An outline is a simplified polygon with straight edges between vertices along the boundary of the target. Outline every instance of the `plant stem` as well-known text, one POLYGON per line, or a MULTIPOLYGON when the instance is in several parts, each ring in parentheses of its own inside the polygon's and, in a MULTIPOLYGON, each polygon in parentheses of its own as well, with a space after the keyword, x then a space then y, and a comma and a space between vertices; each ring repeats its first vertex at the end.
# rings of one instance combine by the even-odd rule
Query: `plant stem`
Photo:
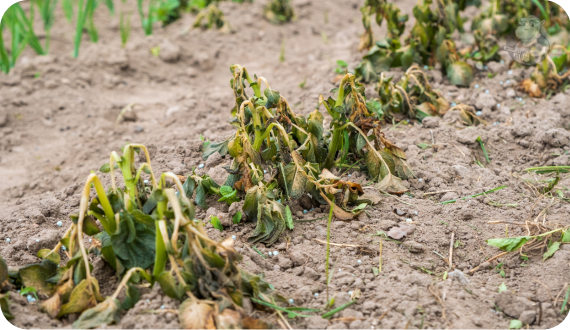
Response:
POLYGON ((327 319, 331 317, 338 312, 342 311, 356 302, 355 300, 351 300, 351 301, 341 306, 326 313, 322 315, 322 318, 327 319))
POLYGON ((132 275, 135 271, 144 272, 145 272, 145 270, 141 268, 137 267, 132 267, 134 268, 129 269, 122 279, 122 280, 117 288, 111 297, 112 301, 113 300, 117 299, 118 296, 123 287, 125 286, 132 275))

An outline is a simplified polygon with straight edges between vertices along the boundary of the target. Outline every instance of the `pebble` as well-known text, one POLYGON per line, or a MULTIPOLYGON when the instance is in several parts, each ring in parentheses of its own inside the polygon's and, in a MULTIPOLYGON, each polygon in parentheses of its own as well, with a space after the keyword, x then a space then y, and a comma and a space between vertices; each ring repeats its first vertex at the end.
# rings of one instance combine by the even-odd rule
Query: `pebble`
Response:
POLYGON ((414 215, 418 215, 418 211, 413 212, 416 214, 414 215))
POLYGON ((477 116, 481 116, 482 112, 483 111, 477 111, 476 114, 477 116))
POLYGON ((500 84, 503 85, 503 81, 500 81, 500 84))
POLYGON ((204 168, 204 164, 199 164, 198 168, 200 168, 198 169, 204 168))
POLYGON ((289 299, 289 303, 292 304, 294 304, 294 300, 293 299, 289 299))
POLYGON ((276 256, 280 253, 278 251, 274 251, 273 254, 275 256, 276 256))
POLYGON ((320 293, 316 293, 314 294, 315 298, 318 298, 319 294, 320 293))
POLYGON ((92 239, 90 237, 89 242, 92 242, 92 239))
POLYGON ((234 235, 233 234, 231 238, 234 240, 236 240, 236 236, 234 235))
POLYGON ((143 180, 144 184, 148 184, 149 180, 144 180, 144 182, 143 180))
POLYGON ((357 260, 357 263, 360 264, 363 262, 361 260, 357 260))
POLYGON ((411 219, 407 218, 409 219, 404 220, 409 223, 410 222, 412 222, 412 219, 411 219))
POLYGON ((309 212, 307 210, 303 210, 303 213, 306 214, 309 212))
POLYGON ((272 251, 268 252, 269 257, 273 256, 272 255, 272 252, 270 252, 272 251))
POLYGON ((29 303, 37 301, 36 300, 33 296, 32 298, 32 295, 27 295, 27 299, 29 303))
POLYGON ((510 80, 508 78, 506 81, 506 84, 509 84, 510 82, 510 80))
POLYGON ((424 65, 424 70, 427 70, 428 68, 428 66, 426 65, 424 65))
POLYGON ((64 246, 62 246, 62 250, 65 251, 66 251, 66 247, 64 246))
POLYGON ((488 94, 489 92, 489 90, 485 90, 485 93, 488 94))
POLYGON ((475 88, 478 89, 479 87, 478 83, 477 85, 476 83, 475 88))
POLYGON ((39 239, 36 239, 36 242, 39 242, 39 239))
POLYGON ((62 221, 58 221, 56 224, 57 226, 62 227, 62 221))
POLYGON ((423 182, 423 179, 421 178, 418 179, 419 182, 423 182))
POLYGON ((348 291, 348 294, 351 295, 352 295, 353 292, 352 291, 348 291))
POLYGON ((160 309, 164 309, 166 307, 163 305, 161 305, 160 309))
POLYGON ((265 175, 267 172, 265 169, 264 171, 263 171, 265 175))
POLYGON ((508 73, 510 75, 512 75, 512 70, 509 70, 508 73))
POLYGON ((453 101, 451 104, 452 107, 455 107, 456 105, 455 101, 454 103, 453 101))
POLYGON ((499 102, 497 105, 497 108, 500 108, 501 106, 501 104, 499 102))

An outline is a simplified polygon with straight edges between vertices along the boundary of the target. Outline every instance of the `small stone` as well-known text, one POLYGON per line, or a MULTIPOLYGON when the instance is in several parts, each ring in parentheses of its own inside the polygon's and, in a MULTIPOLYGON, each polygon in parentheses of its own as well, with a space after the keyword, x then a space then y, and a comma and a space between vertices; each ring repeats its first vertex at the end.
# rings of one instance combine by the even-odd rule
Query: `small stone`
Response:
POLYGON ((529 325, 533 323, 536 317, 536 313, 537 314, 535 310, 529 310, 522 312, 519 318, 519 319, 523 324, 527 324, 529 325))
POLYGON ((274 271, 280 271, 280 269, 281 269, 279 265, 274 265, 273 268, 274 271))
POLYGON ((59 221, 55 224, 59 227, 62 227, 62 221, 59 221))
POLYGON ((314 316, 312 316, 306 319, 306 325, 307 329, 325 329, 329 326, 329 321, 325 319, 318 315, 314 316))
POLYGON ((160 49, 159 58, 165 62, 169 63, 173 63, 177 62, 180 58, 181 54, 181 50, 179 46, 165 39, 162 43, 161 42, 160 49))
POLYGON ((198 168, 200 169, 204 168, 205 165, 203 164, 199 164, 198 168))

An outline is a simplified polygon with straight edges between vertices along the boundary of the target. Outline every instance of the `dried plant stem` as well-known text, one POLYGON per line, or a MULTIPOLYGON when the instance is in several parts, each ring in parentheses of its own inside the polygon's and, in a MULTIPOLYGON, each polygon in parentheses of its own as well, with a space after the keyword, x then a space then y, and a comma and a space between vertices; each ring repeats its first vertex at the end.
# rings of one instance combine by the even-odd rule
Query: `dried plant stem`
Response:
POLYGON ((317 239, 313 239, 316 241, 323 244, 329 244, 334 246, 345 247, 352 247, 361 248, 364 247, 360 245, 346 244, 330 243, 326 243, 328 242, 317 239))
POLYGON ((117 288, 111 297, 112 300, 118 299, 117 298, 121 290, 127 283, 130 278, 135 271, 144 272, 144 269, 138 267, 134 267, 130 269, 129 270, 124 276, 122 280, 117 288))
POLYGON ((438 194, 441 193, 452 192, 455 190, 445 190, 441 191, 427 193, 422 194, 425 196, 438 194))
POLYGON ((455 234, 456 233, 452 232, 451 237, 450 243, 448 263, 449 263, 449 269, 447 270, 451 270, 453 268, 453 264, 452 260, 453 256, 454 238, 455 234))
POLYGON ((558 299, 568 285, 568 283, 566 283, 557 295, 555 299, 554 300, 554 307, 558 306, 557 305, 558 299))
POLYGON ((442 300, 439 296, 432 288, 434 286, 430 285, 429 284, 428 289, 435 297, 437 302, 441 305, 442 309, 442 318, 447 322, 446 316, 445 313, 445 308, 444 304, 442 300))
MULTIPOLYGON (((488 260, 484 261, 486 262, 490 262, 496 259, 508 254, 510 252, 508 251, 499 254, 493 257, 488 260)), ((482 264, 480 264, 480 265, 471 270, 469 270, 469 273, 472 273, 476 271, 482 264)))

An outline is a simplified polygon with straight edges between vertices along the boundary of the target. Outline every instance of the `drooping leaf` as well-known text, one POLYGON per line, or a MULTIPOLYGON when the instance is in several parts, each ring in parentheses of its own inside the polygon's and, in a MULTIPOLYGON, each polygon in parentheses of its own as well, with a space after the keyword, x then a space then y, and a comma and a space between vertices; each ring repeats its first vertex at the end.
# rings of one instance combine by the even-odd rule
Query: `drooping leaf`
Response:
POLYGON ((191 176, 192 175, 188 175, 186 180, 183 185, 183 187, 186 197, 191 198, 192 198, 194 190, 196 186, 196 182, 195 181, 191 176))
POLYGON ((395 194, 400 194, 405 192, 409 190, 403 185, 402 180, 394 175, 390 174, 389 173, 377 186, 377 187, 380 191, 384 191, 388 193, 395 194))
POLYGON ((33 287, 37 289, 38 294, 46 295, 50 296, 54 286, 46 281, 57 273, 57 265, 51 260, 47 259, 43 259, 40 264, 32 264, 19 269, 19 273, 23 283, 25 287, 33 287))
POLYGON ((115 254, 125 268, 129 269, 133 267, 140 267, 144 269, 148 268, 154 262, 155 244, 155 231, 138 222, 133 224, 131 217, 128 213, 122 212, 118 232, 112 235, 110 240, 115 254))
POLYGON ((155 223, 155 219, 151 216, 146 214, 138 209, 134 209, 130 214, 132 215, 133 219, 140 223, 152 226, 154 227, 155 223))
POLYGON ((0 284, 4 283, 8 277, 8 269, 7 264, 5 260, 1 255, 0 257, 0 284))
POLYGON ((450 64, 447 68, 447 76, 451 84, 458 86, 468 87, 471 83, 473 79, 473 72, 471 66, 464 62, 460 61, 456 61, 455 63, 450 64))
POLYGON ((274 107, 279 103, 280 99, 280 93, 277 91, 272 90, 269 88, 264 89, 264 94, 267 99, 267 104, 266 102, 265 107, 269 109, 270 108, 274 107))
POLYGON ((156 276, 156 281, 160 284, 161 288, 166 295, 174 299, 181 300, 184 294, 184 289, 181 284, 176 284, 174 279, 171 273, 167 271, 165 271, 156 276))
POLYGON ((80 316, 73 324, 73 329, 89 329, 96 328, 102 325, 109 325, 113 323, 118 323, 120 320, 120 303, 117 299, 113 300, 111 297, 107 297, 105 300, 94 307, 84 311, 80 316))
POLYGON ((521 237, 503 238, 490 239, 486 241, 489 245, 497 247, 504 251, 513 251, 517 250, 525 244, 531 237, 529 236, 519 236, 521 237))
POLYGON ((133 307, 139 301, 140 297, 140 291, 137 287, 130 283, 127 283, 126 292, 126 296, 125 300, 121 303, 121 308, 127 310, 133 307))
MULTIPOLYGON (((38 251, 37 256, 42 259, 46 259, 46 258, 50 260, 56 264, 59 264, 61 260, 61 256, 55 250, 53 253, 49 253, 52 251, 49 249, 40 249, 42 250, 38 251)), ((1 281, 0 281, 1 284, 3 282, 1 281)), ((0 270, 0 274, 1 276, 1 272, 0 270)), ((0 275, 0 279, 2 278, 0 275)))
POLYGON ((99 293, 99 284, 95 278, 91 277, 91 283, 90 287, 87 279, 84 280, 77 285, 73 290, 70 295, 69 302, 61 306, 60 313, 59 311, 58 317, 73 313, 80 313, 88 309, 96 306, 98 302, 103 301, 103 299, 99 293))
POLYGON ((544 261, 550 257, 558 250, 559 250, 561 242, 555 242, 551 244, 551 245, 548 249, 544 254, 543 257, 543 261, 544 261))
POLYGON ((0 308, 2 311, 3 316, 8 320, 10 320, 14 318, 14 317, 11 313, 9 307, 8 299, 9 297, 9 293, 5 293, 7 294, 0 294, 0 308))
POLYGON ((98 226, 97 225, 95 218, 92 216, 87 216, 84 218, 83 225, 83 231, 86 235, 90 236, 94 236, 100 232, 100 230, 98 226))
POLYGON ((207 160, 209 156, 217 152, 222 156, 224 156, 228 154, 229 148, 228 150, 229 139, 226 140, 221 142, 214 143, 210 141, 204 143, 202 156, 203 160, 207 160))
POLYGON ((180 306, 178 315, 180 324, 183 329, 216 329, 215 318, 215 312, 212 305, 198 301, 186 299, 180 306))

